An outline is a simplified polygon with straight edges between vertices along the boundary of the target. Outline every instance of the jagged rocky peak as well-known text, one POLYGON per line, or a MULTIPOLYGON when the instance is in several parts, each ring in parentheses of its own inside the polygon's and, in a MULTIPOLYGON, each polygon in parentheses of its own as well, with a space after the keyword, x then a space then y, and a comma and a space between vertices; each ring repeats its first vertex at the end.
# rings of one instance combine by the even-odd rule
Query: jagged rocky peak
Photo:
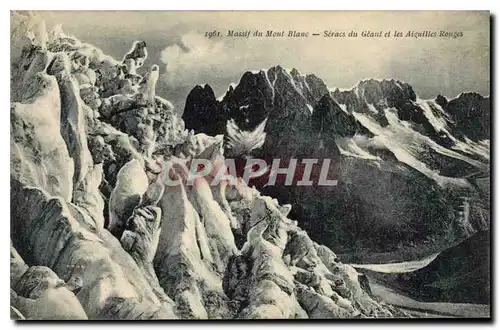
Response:
POLYGON ((333 138, 336 136, 353 136, 359 129, 359 125, 354 117, 339 105, 328 92, 319 101, 314 108, 314 109, 311 119, 311 127, 313 131, 318 133, 323 137, 328 138, 333 138))
POLYGON ((337 88, 331 92, 332 97, 338 102, 341 107, 352 113, 362 113, 373 118, 383 127, 389 124, 385 113, 392 108, 396 109, 398 120, 409 121, 415 130, 430 137, 438 143, 446 147, 454 145, 454 139, 458 138, 462 140, 466 137, 475 141, 483 140, 489 138, 489 116, 490 108, 489 99, 475 93, 463 93, 454 99, 448 99, 441 95, 437 96, 435 100, 423 100, 419 99, 410 84, 395 80, 382 80, 368 79, 360 82, 350 90, 341 91, 337 88))
POLYGON ((313 74, 309 74, 307 75, 306 76, 306 81, 309 88, 308 90, 310 91, 314 100, 319 100, 323 95, 328 94, 329 94, 327 85, 326 85, 322 79, 313 74))
POLYGON ((444 96, 440 94, 436 97, 435 102, 444 109, 446 106, 448 102, 448 99, 444 96))
POLYGON ((223 133, 223 126, 225 123, 225 118, 215 97, 213 89, 207 83, 203 86, 197 84, 190 92, 187 97, 183 114, 183 119, 187 129, 194 129, 199 133, 205 133, 211 135, 215 135, 223 133))
POLYGON ((389 109, 395 109, 399 120, 408 121, 415 125, 415 129, 427 135, 436 136, 440 134, 439 129, 436 130, 433 124, 429 122, 429 118, 420 104, 416 94, 411 86, 407 83, 395 79, 387 80, 381 80, 369 79, 360 82, 350 90, 342 91, 336 89, 331 93, 334 99, 349 112, 362 113, 372 117, 383 127, 389 124, 388 120, 386 117, 386 111, 392 111, 389 109))
POLYGON ((490 98, 482 96, 478 93, 472 92, 467 92, 459 94, 459 96, 453 99, 449 100, 446 108, 450 115, 454 116, 458 116, 462 115, 471 117, 476 116, 481 116, 489 115, 489 110, 490 98))
POLYGON ((401 107, 408 103, 416 100, 416 95, 412 88, 409 84, 394 79, 388 80, 384 79, 382 80, 370 79, 361 81, 355 86, 351 90, 341 91, 337 88, 332 93, 332 95, 339 103, 347 105, 349 111, 359 111, 359 107, 363 107, 363 103, 367 104, 372 112, 381 111, 385 108, 390 107, 401 107))
POLYGON ((192 92, 193 96, 197 96, 198 97, 202 96, 208 100, 211 101, 215 101, 215 95, 213 90, 209 84, 204 84, 202 85, 196 85, 188 96, 187 98, 189 98, 189 97, 192 92))
POLYGON ((480 94, 476 92, 461 92, 457 98, 457 99, 461 99, 466 100, 473 102, 477 102, 488 98, 489 97, 485 97, 480 94))
POLYGON ((400 95, 399 97, 407 99, 414 101, 416 100, 416 95, 412 88, 409 84, 393 79, 388 80, 386 79, 381 80, 369 79, 370 80, 361 81, 357 86, 359 91, 364 95, 368 102, 373 103, 369 100, 374 100, 382 98, 398 97, 395 95, 400 95))
POLYGON ((265 70, 245 72, 237 85, 229 87, 224 96, 218 101, 211 95, 206 95, 202 89, 195 87, 188 96, 183 117, 189 123, 189 127, 201 132, 207 129, 211 132, 222 133, 224 125, 219 124, 232 118, 238 126, 245 130, 252 130, 269 117, 271 125, 275 121, 288 121, 292 126, 296 126, 296 121, 306 121, 311 114, 315 105, 323 95, 328 94, 328 89, 322 80, 313 74, 303 75, 296 69, 288 70, 278 65, 265 70), (217 120, 216 129, 213 124, 214 120, 213 113, 215 112, 217 120))
POLYGON ((274 88, 269 79, 266 71, 261 70, 255 73, 248 71, 244 73, 239 82, 233 91, 228 91, 221 102, 221 106, 225 111, 226 117, 234 119, 239 126, 248 130, 252 129, 263 121, 273 109, 274 105, 274 88))
POLYGON ((475 141, 490 139, 490 124, 491 120, 490 115, 490 108, 491 106, 489 97, 484 97, 477 93, 469 92, 467 93, 462 93, 456 98, 448 101, 443 108, 448 115, 450 116, 452 129, 457 138, 463 139, 466 137, 475 141))

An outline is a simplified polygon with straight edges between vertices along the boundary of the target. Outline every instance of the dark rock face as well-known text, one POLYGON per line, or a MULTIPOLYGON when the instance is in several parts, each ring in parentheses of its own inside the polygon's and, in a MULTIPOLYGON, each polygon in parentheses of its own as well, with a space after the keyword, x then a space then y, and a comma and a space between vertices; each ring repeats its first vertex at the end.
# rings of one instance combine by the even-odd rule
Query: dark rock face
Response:
POLYGON ((359 282, 362 289, 370 295, 372 295, 372 292, 370 286, 369 280, 367 276, 363 274, 360 274, 358 277, 359 282))
POLYGON ((345 110, 344 112, 330 95, 326 94, 319 100, 314 109, 311 120, 311 127, 313 132, 317 132, 322 138, 334 138, 335 135, 351 137, 360 130, 359 125, 355 118, 345 110))
POLYGON ((228 90, 222 101, 222 107, 228 118, 233 118, 239 126, 246 130, 250 130, 256 126, 268 116, 273 106, 273 91, 272 86, 268 83, 265 72, 261 71, 256 74, 249 72, 244 73, 238 85, 233 89, 228 90))
POLYGON ((222 134, 224 129, 226 120, 224 115, 221 110, 220 106, 215 97, 213 90, 209 85, 205 85, 204 87, 197 85, 191 91, 188 95, 186 101, 183 118, 187 129, 195 129, 197 132, 212 135, 222 134))
MULTIPOLYGON (((297 125, 292 119, 304 119, 310 117, 312 106, 324 95, 329 93, 327 87, 320 79, 313 75, 301 75, 295 68, 289 72, 280 66, 276 66, 264 71, 244 73, 238 85, 234 88, 230 87, 220 104, 227 114, 227 118, 234 119, 242 129, 251 130, 269 116, 269 125, 278 120, 283 121, 289 119, 289 123, 297 125)), ((274 132, 271 128, 268 132, 274 132)))
POLYGON ((440 95, 438 95, 435 100, 437 104, 443 108, 443 110, 446 106, 448 102, 448 101, 444 96, 440 95))
POLYGON ((484 97, 476 93, 462 93, 457 98, 447 102, 444 108, 451 118, 451 124, 455 136, 462 139, 465 137, 475 141, 481 140, 490 139, 490 100, 488 97, 484 97))

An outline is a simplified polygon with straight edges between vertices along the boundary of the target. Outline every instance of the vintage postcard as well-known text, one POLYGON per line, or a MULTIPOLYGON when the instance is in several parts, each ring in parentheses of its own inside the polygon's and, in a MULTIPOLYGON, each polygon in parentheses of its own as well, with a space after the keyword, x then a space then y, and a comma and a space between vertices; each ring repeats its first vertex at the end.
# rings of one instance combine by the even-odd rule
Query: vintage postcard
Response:
POLYGON ((10 314, 15 320, 332 319, 490 318, 490 167, 490 13, 486 11, 205 11, 11 11, 10 167, 11 196, 10 251, 10 314))

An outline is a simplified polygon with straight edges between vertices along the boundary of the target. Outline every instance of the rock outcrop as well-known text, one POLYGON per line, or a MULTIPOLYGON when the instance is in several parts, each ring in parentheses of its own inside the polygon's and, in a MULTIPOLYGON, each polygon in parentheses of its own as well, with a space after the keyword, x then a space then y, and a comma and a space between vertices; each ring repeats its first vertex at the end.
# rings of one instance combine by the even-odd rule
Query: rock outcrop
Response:
POLYGON ((223 134, 226 120, 212 89, 207 83, 203 87, 199 85, 195 86, 187 96, 186 101, 183 118, 188 129, 196 129, 198 133, 204 133, 210 135, 223 134))
POLYGON ((491 127, 490 110, 490 104, 491 102, 489 97, 484 97, 477 93, 461 93, 458 97, 443 104, 442 107, 449 115, 450 119, 450 124, 452 127, 454 135, 462 139, 468 138, 474 141, 479 141, 486 140, 491 138, 490 125, 491 127))

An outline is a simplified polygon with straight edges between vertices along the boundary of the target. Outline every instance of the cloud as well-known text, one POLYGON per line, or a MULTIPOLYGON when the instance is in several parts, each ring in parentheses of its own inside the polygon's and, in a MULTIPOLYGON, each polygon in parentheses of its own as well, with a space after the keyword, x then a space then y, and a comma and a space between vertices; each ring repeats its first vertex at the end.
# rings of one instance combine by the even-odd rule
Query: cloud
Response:
POLYGON ((224 40, 213 41, 197 33, 191 32, 181 37, 181 45, 176 44, 166 47, 161 53, 160 59, 166 66, 166 74, 164 78, 169 86, 175 87, 184 85, 204 83, 204 78, 217 74, 219 78, 225 74, 230 77, 232 73, 228 68, 229 64, 236 54, 226 45, 224 40))

